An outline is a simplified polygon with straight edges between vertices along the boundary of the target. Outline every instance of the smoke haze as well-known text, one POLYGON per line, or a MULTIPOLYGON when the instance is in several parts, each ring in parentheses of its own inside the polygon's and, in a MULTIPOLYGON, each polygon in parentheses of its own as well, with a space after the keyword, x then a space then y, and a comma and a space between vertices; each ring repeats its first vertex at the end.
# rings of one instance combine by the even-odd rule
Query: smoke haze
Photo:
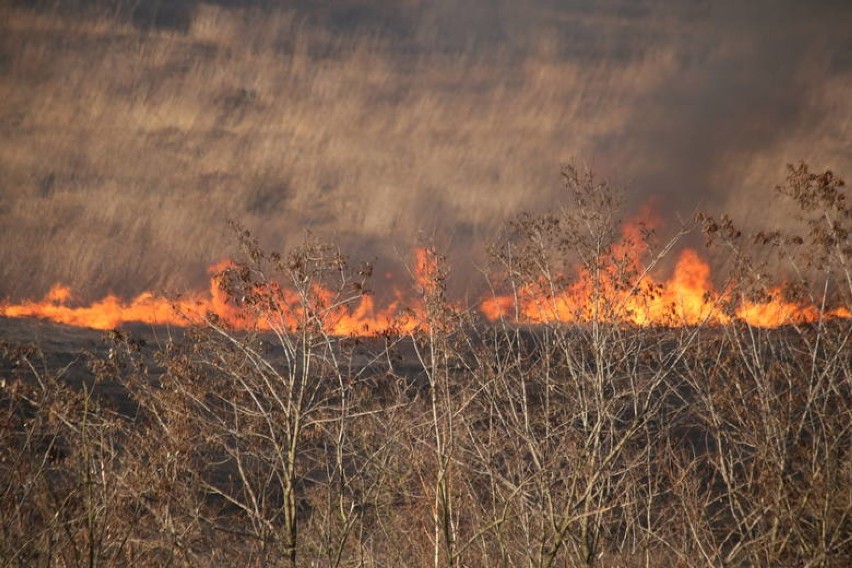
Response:
POLYGON ((54 282, 64 282, 89 299, 110 291, 128 295, 151 289, 175 292, 202 284, 205 266, 235 251, 225 220, 231 217, 256 232, 265 246, 281 249, 298 242, 306 230, 340 243, 357 258, 399 259, 423 233, 436 236, 459 262, 481 262, 484 245, 507 219, 522 210, 544 211, 560 201, 559 166, 577 159, 626 189, 629 205, 636 208, 653 196, 665 220, 690 215, 695 207, 735 213, 746 224, 784 216, 771 200, 769 190, 783 179, 785 163, 805 159, 816 169, 831 167, 843 175, 852 171, 852 5, 846 2, 525 1, 407 1, 167 3, 81 0, 67 3, 18 2, 0 10, 0 297, 40 297, 54 282))

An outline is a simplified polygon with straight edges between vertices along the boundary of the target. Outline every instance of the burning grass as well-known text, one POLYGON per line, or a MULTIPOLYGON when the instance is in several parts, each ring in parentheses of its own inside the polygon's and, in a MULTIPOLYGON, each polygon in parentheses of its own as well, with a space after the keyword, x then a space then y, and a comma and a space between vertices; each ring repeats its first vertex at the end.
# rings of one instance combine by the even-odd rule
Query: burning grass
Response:
MULTIPOLYGON (((708 265, 692 248, 680 252, 672 276, 660 282, 647 275, 619 290, 604 291, 606 302, 615 304, 612 321, 648 326, 726 325, 736 320, 758 327, 772 328, 793 324, 813 323, 822 319, 851 318, 852 314, 846 306, 827 309, 801 301, 786 300, 782 286, 774 287, 759 301, 743 300, 734 304, 732 315, 722 308, 734 301, 713 286, 708 265)), ((127 300, 111 295, 87 305, 75 305, 73 290, 60 284, 55 285, 42 300, 0 304, 0 315, 7 317, 35 317, 69 325, 108 330, 134 323, 185 327, 200 324, 210 313, 233 327, 245 329, 268 328, 269 322, 241 315, 226 299, 221 289, 224 266, 233 266, 232 261, 210 266, 211 279, 208 293, 193 292, 176 299, 168 299, 149 292, 127 300)), ((587 274, 581 273, 568 284, 554 290, 546 280, 523 285, 514 295, 486 295, 471 308, 490 322, 506 319, 522 324, 589 322, 593 320, 596 307, 587 274)), ((410 330, 422 325, 422 306, 411 289, 407 293, 398 288, 393 290, 394 301, 379 307, 370 293, 349 291, 359 297, 355 304, 332 290, 318 287, 311 293, 321 298, 327 312, 327 331, 340 336, 367 336, 381 334, 393 329, 410 330)), ((295 290, 282 289, 275 293, 278 312, 292 331, 298 327, 302 301, 295 290)))
MULTIPOLYGON (((508 226, 500 242, 493 248, 494 272, 488 279, 490 291, 469 306, 456 305, 457 310, 474 312, 490 322, 506 320, 514 324, 587 323, 597 321, 644 326, 671 326, 726 325, 735 321, 766 328, 851 318, 848 296, 837 295, 839 272, 816 264, 839 260, 848 254, 844 224, 848 222, 843 180, 828 172, 817 176, 802 165, 791 169, 787 187, 781 191, 797 200, 809 216, 800 221, 810 232, 807 243, 799 234, 760 233, 754 238, 773 249, 789 267, 779 280, 760 270, 737 241, 743 236, 726 219, 724 227, 707 216, 700 216, 709 239, 723 238, 740 270, 750 270, 748 279, 742 273, 714 279, 709 265, 693 248, 681 248, 670 277, 657 278, 664 260, 672 254, 687 228, 660 245, 654 235, 659 224, 650 208, 620 225, 614 212, 611 188, 570 166, 564 172, 566 188, 575 202, 557 215, 522 215, 508 226), (593 230, 596 225, 604 241, 593 242, 577 229, 593 230), (822 293, 801 279, 816 272, 823 288, 822 293)), ((185 326, 197 325, 213 317, 235 329, 300 329, 307 317, 305 305, 315 306, 324 331, 341 336, 378 335, 392 331, 412 331, 426 325, 422 295, 429 287, 437 256, 435 248, 416 249, 411 267, 412 286, 392 288, 388 303, 379 304, 370 290, 371 265, 364 265, 355 276, 345 276, 348 267, 339 250, 324 270, 332 279, 304 284, 301 259, 261 254, 256 241, 243 234, 243 244, 250 258, 261 259, 278 274, 277 279, 241 283, 239 294, 228 288, 253 274, 248 265, 226 260, 211 266, 209 291, 189 293, 178 299, 167 299, 148 292, 126 301, 112 295, 88 305, 72 305, 73 291, 57 283, 41 301, 0 304, 0 314, 9 317, 41 317, 62 323, 109 330, 130 322, 185 326)))

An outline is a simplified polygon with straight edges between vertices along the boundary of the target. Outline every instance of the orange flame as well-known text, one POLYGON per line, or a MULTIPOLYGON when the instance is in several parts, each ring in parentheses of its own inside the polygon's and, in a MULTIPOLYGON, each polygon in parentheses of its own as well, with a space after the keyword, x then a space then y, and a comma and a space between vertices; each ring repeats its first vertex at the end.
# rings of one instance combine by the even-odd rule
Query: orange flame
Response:
MULTIPOLYGON (((582 273, 574 284, 551 293, 546 291, 542 282, 520 288, 517 300, 508 296, 492 296, 482 301, 481 310, 486 318, 492 321, 502 318, 513 318, 516 310, 521 319, 531 323, 564 322, 588 322, 597 319, 638 325, 691 326, 704 324, 725 325, 733 319, 721 309, 721 305, 729 301, 728 295, 717 291, 711 282, 709 265, 693 249, 687 248, 680 253, 672 276, 664 282, 658 282, 649 276, 617 290, 607 279, 600 285, 604 291, 595 297, 588 274, 582 273)), ((851 318, 852 314, 849 309, 842 307, 822 312, 815 306, 785 301, 779 287, 768 291, 768 302, 742 302, 734 309, 736 318, 756 327, 773 328, 794 323, 813 323, 822 318, 851 318)))
MULTIPOLYGON (((712 283, 710 266, 692 248, 680 251, 672 276, 661 283, 643 272, 642 257, 647 252, 646 235, 661 224, 649 203, 629 222, 622 227, 622 239, 613 245, 608 252, 593 260, 585 268, 576 268, 577 278, 568 285, 544 279, 528 283, 519 289, 514 296, 493 295, 481 301, 480 310, 487 320, 507 319, 536 324, 551 322, 578 323, 601 321, 639 325, 690 326, 705 324, 727 325, 734 319, 721 308, 732 303, 731 294, 717 291, 712 283)), ((815 306, 785 301, 780 288, 767 290, 768 302, 741 301, 734 310, 735 318, 757 327, 772 328, 790 324, 815 322, 822 318, 849 318, 852 314, 846 306, 822 311, 815 306)))
MULTIPOLYGON (((112 294, 88 305, 74 305, 74 295, 71 289, 58 283, 40 301, 26 301, 20 304, 0 303, 0 316, 15 318, 41 318, 68 325, 104 330, 113 329, 129 322, 157 325, 187 326, 204 322, 208 314, 212 314, 238 329, 268 329, 272 327, 293 330, 304 324, 307 315, 303 311, 306 304, 295 291, 268 284, 263 292, 274 303, 258 311, 263 316, 256 316, 230 299, 220 284, 223 272, 234 265, 230 260, 224 260, 209 267, 208 272, 211 276, 209 288, 206 292, 196 292, 177 299, 169 299, 146 292, 126 301, 112 294)), ((410 332, 418 326, 417 319, 410 317, 402 308, 401 294, 396 291, 396 300, 381 308, 377 308, 371 296, 363 294, 343 302, 329 290, 316 285, 311 291, 310 303, 316 307, 313 316, 326 332, 336 335, 376 335, 387 331, 410 332)))
MULTIPOLYGON (((594 278, 589 270, 578 270, 576 279, 571 284, 557 284, 542 280, 528 283, 512 295, 492 295, 484 298, 477 307, 485 319, 537 324, 551 322, 580 323, 598 320, 637 325, 691 326, 705 324, 724 325, 736 318, 754 326, 771 328, 794 323, 816 322, 821 318, 852 318, 852 313, 846 306, 828 310, 784 300, 780 289, 771 289, 768 302, 740 302, 729 316, 719 307, 730 302, 729 294, 718 292, 712 284, 710 266, 692 249, 686 248, 679 254, 673 273, 667 280, 659 281, 641 272, 641 256, 644 252, 639 225, 632 223, 625 226, 622 241, 613 247, 605 259, 597 259, 593 267, 597 274, 594 278), (617 279, 622 274, 632 274, 632 279, 617 279)), ((343 297, 319 286, 310 289, 308 298, 274 284, 266 284, 261 296, 270 300, 253 317, 250 311, 231 300, 220 284, 222 272, 233 265, 228 259, 209 267, 211 277, 209 289, 172 300, 147 292, 126 301, 112 294, 88 305, 75 305, 73 291, 58 283, 40 300, 0 304, 0 316, 42 318, 69 325, 101 329, 112 329, 129 322, 157 325, 184 326, 203 322, 208 314, 214 314, 235 328, 250 329, 297 329, 310 318, 325 331, 335 335, 374 335, 392 331, 406 333, 425 326, 426 315, 421 300, 406 300, 406 295, 395 289, 393 300, 379 307, 372 296, 365 294, 343 297)), ((421 294, 435 290, 436 258, 423 249, 415 252, 414 279, 421 294)))

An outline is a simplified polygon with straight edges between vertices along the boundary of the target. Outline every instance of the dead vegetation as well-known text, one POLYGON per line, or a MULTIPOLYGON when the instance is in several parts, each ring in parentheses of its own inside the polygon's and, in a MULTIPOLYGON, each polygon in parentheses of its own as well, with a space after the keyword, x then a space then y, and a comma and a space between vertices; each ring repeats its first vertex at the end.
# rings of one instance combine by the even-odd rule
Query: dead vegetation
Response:
MULTIPOLYGON (((727 148, 709 172, 673 171, 670 191, 644 168, 667 170, 682 148, 658 140, 678 128, 684 104, 701 86, 695 65, 710 64, 709 92, 718 88, 718 74, 742 55, 700 25, 707 6, 681 2, 661 10, 628 10, 637 20, 619 14, 621 2, 604 2, 603 14, 581 7, 556 11, 562 3, 542 2, 536 11, 515 2, 351 2, 348 12, 338 2, 146 0, 19 0, 0 3, 0 297, 14 301, 42 297, 57 281, 69 285, 87 302, 111 292, 130 298, 144 291, 182 292, 203 286, 205 268, 231 253, 232 240, 221 228, 224 217, 238 218, 272 248, 297 244, 306 225, 347 245, 349 255, 395 259, 390 235, 406 249, 421 229, 438 231, 455 243, 453 254, 465 258, 465 247, 478 252, 478 239, 493 237, 503 218, 523 210, 546 211, 559 189, 553 166, 572 156, 589 156, 636 183, 642 193, 663 192, 672 210, 692 208, 691 197, 674 206, 684 187, 710 178, 733 191, 718 193, 721 209, 741 211, 757 202, 752 191, 778 175, 779 165, 798 156, 848 167, 849 73, 830 73, 832 62, 807 59, 807 67, 819 76, 793 86, 768 82, 772 98, 803 91, 816 116, 805 132, 796 121, 787 128, 770 120, 771 141, 754 152, 735 153, 740 136, 714 138, 727 148), (366 26, 377 12, 383 21, 412 20, 411 28, 366 26), (490 31, 509 38, 483 47, 465 43, 490 31), (483 18, 485 5, 499 4, 496 23, 483 18), (628 133, 651 137, 652 153, 628 133), (720 169, 731 162, 735 177, 720 169), (150 25, 171 18, 175 25, 150 25), (660 98, 662 108, 646 106, 660 98), (564 32, 571 44, 559 44, 564 32)), ((797 29, 797 38, 822 37, 836 16, 812 32, 797 29)), ((704 120, 688 115, 682 126, 702 133, 704 120)), ((710 118, 746 116, 724 108, 707 111, 710 118)), ((760 207, 754 216, 783 218, 787 210, 767 211, 760 207)), ((759 95, 717 99, 763 101, 759 95)), ((784 117, 802 115, 781 104, 784 117)), ((756 104, 749 115, 771 105, 756 104)))
MULTIPOLYGON (((72 389, 59 369, 43 365, 37 349, 4 344, 3 356, 10 366, 0 397, 0 563, 5 566, 661 566, 846 566, 852 550, 852 377, 849 320, 830 318, 768 330, 735 319, 728 325, 674 327, 613 324, 621 307, 603 292, 628 284, 669 249, 646 234, 645 265, 618 263, 620 203, 611 189, 574 169, 564 172, 571 206, 552 218, 526 216, 510 227, 492 250, 506 289, 533 282, 558 289, 565 264, 583 262, 598 293, 583 322, 521 325, 509 318, 487 325, 446 299, 449 265, 432 247, 421 258, 422 327, 372 338, 334 337, 324 330, 366 290, 370 270, 351 267, 336 248, 309 239, 286 254, 266 254, 247 233, 239 233, 246 261, 228 268, 221 281, 235 309, 265 319, 269 328, 258 332, 235 331, 215 317, 179 338, 148 348, 119 330, 109 335, 107 352, 87 355, 92 379, 72 389), (127 396, 122 406, 98 389, 106 381, 121 384, 127 396), (281 302, 285 289, 300 300, 281 302)), ((728 220, 702 218, 707 234, 734 254, 731 293, 753 295, 773 288, 758 251, 780 254, 788 269, 779 274, 823 309, 850 304, 849 217, 842 180, 829 173, 813 174, 803 165, 793 168, 782 192, 801 205, 801 235, 793 223, 783 232, 759 235, 754 249, 728 220)), ((634 294, 654 294, 639 286, 634 294)))

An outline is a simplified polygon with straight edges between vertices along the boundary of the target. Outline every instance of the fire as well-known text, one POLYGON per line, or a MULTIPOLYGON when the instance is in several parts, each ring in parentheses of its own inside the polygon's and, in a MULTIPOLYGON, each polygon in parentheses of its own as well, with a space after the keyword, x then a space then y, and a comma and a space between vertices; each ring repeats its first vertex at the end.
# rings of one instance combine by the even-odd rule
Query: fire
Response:
MULTIPOLYGON (((224 260, 209 267, 210 282, 208 291, 192 293, 178 299, 168 299, 147 291, 127 301, 111 294, 88 305, 75 305, 73 290, 58 283, 40 300, 16 304, 6 303, 0 304, 0 316, 16 318, 28 317, 45 319, 68 325, 104 330, 113 329, 130 322, 157 325, 184 326, 201 323, 212 314, 236 328, 249 329, 268 329, 274 327, 294 330, 304 321, 303 298, 291 290, 268 285, 264 293, 275 301, 275 305, 265 311, 263 317, 254 316, 251 310, 243 309, 230 300, 220 284, 223 271, 234 265, 230 260, 224 260)), ((315 285, 311 291, 311 300, 319 309, 316 316, 328 333, 339 335, 373 335, 392 330, 408 333, 417 327, 417 320, 409 316, 402 308, 401 294, 397 293, 396 300, 381 308, 376 306, 372 297, 365 294, 358 295, 353 302, 343 301, 330 291, 315 285)))
POLYGON ((137 322, 158 325, 186 325, 200 319, 192 317, 219 304, 220 299, 212 294, 208 297, 196 293, 188 298, 170 301, 148 292, 141 294, 130 300, 123 300, 114 295, 108 295, 102 299, 85 306, 72 306, 73 292, 63 285, 56 285, 48 293, 41 301, 27 301, 20 304, 5 304, 0 307, 0 315, 17 318, 24 317, 41 318, 68 325, 101 329, 112 329, 128 322, 137 322))
MULTIPOLYGON (((550 322, 583 323, 595 320, 643 326, 660 325, 669 326, 726 325, 736 318, 754 326, 770 328, 793 323, 815 322, 821 318, 852 318, 852 312, 846 307, 820 311, 816 306, 786 301, 779 289, 769 289, 767 302, 736 302, 733 311, 720 308, 731 303, 731 293, 716 290, 712 281, 710 267, 695 250, 688 248, 680 251, 671 277, 660 281, 642 272, 640 260, 643 248, 636 223, 630 223, 623 229, 623 239, 602 259, 597 259, 593 271, 578 268, 572 281, 558 283, 541 279, 522 286, 512 295, 489 295, 478 303, 479 312, 488 322, 502 319, 525 324, 538 324, 550 322)), ((237 329, 296 329, 312 316, 326 332, 336 335, 373 335, 391 331, 406 333, 424 326, 426 310, 416 294, 405 294, 396 289, 392 300, 380 305, 368 294, 352 293, 347 296, 315 285, 301 296, 294 291, 268 282, 261 295, 271 301, 256 316, 228 298, 221 284, 222 272, 233 265, 226 260, 209 267, 211 278, 208 290, 170 299, 147 292, 128 300, 111 295, 87 305, 79 305, 72 290, 58 283, 40 300, 0 304, 0 315, 13 318, 29 317, 42 318, 69 325, 100 329, 112 329, 129 322, 157 325, 184 326, 203 322, 211 313, 237 329), (315 309, 310 314, 304 310, 307 304, 315 309)), ((435 257, 424 250, 416 250, 413 279, 421 296, 435 291, 439 275, 435 257)))
POLYGON ((765 291, 768 298, 766 302, 734 301, 732 291, 718 291, 712 281, 710 267, 693 248, 685 248, 679 254, 672 275, 664 281, 659 281, 643 271, 642 257, 646 252, 644 234, 660 225, 651 207, 647 206, 622 228, 622 238, 607 252, 584 267, 576 267, 576 277, 568 284, 540 278, 519 288, 513 296, 493 295, 482 300, 480 310, 487 320, 514 319, 524 323, 538 324, 554 322, 577 323, 600 321, 646 326, 659 325, 666 326, 727 325, 735 318, 755 327, 773 328, 794 323, 812 323, 822 318, 850 318, 852 312, 844 307, 821 311, 816 306, 786 301, 780 287, 765 291), (734 305, 733 315, 722 307, 734 305))
MULTIPOLYGON (((661 283, 649 276, 618 290, 605 280, 599 284, 605 291, 595 296, 588 274, 582 273, 575 283, 551 294, 541 282, 521 288, 515 298, 507 296, 492 296, 482 301, 481 311, 486 318, 492 321, 502 318, 513 318, 517 312, 521 320, 531 323, 564 322, 588 322, 595 319, 596 309, 600 319, 643 326, 658 325, 670 326, 723 325, 731 323, 733 318, 720 308, 730 301, 729 295, 716 290, 711 280, 710 266, 690 247, 680 252, 672 276, 661 283)), ((773 328, 794 323, 813 323, 822 318, 851 318, 852 314, 849 309, 842 307, 822 312, 815 306, 785 301, 780 288, 773 288, 768 293, 770 300, 763 302, 741 301, 734 310, 736 318, 756 327, 773 328)))

